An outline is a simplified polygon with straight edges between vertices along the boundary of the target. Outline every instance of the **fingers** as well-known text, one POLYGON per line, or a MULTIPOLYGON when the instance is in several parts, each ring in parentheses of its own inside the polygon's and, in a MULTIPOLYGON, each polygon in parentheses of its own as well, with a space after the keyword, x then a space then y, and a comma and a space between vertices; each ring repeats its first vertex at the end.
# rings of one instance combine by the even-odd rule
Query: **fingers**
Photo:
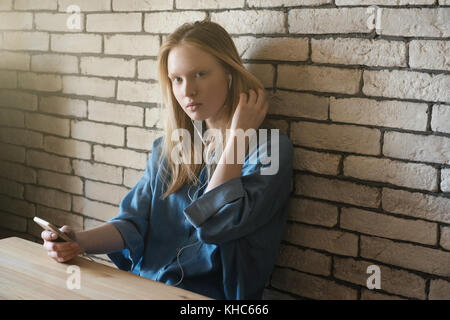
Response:
POLYGON ((48 251, 48 255, 56 261, 61 262, 67 261, 78 255, 80 253, 80 249, 78 245, 74 242, 69 242, 57 243, 49 241, 44 241, 44 248, 48 251))
POLYGON ((65 251, 72 250, 77 247, 77 244, 73 242, 60 242, 44 241, 44 248, 49 251, 65 251))
POLYGON ((41 238, 46 241, 56 240, 55 239, 57 238, 55 234, 49 231, 45 230, 41 232, 41 238))
MULTIPOLYGON (((46 230, 41 232, 41 237, 44 241, 43 247, 47 250, 49 256, 53 259, 58 262, 64 262, 69 260, 73 258, 79 254, 82 250, 76 242, 57 242, 58 236, 53 232, 46 230)), ((59 229, 59 230, 69 235, 73 234, 73 231, 71 227, 66 225, 59 229)))
POLYGON ((70 226, 66 225, 65 225, 59 229, 61 231, 67 235, 67 236, 73 240, 75 240, 75 234, 73 230, 70 226))
POLYGON ((239 104, 242 104, 240 105, 244 104, 244 105, 248 103, 247 97, 247 93, 244 92, 240 94, 240 100, 239 104))
POLYGON ((62 251, 48 251, 48 255, 55 260, 59 262, 64 262, 72 259, 76 256, 78 255, 78 251, 74 249, 70 249, 72 250, 62 251))
POLYGON ((66 225, 64 225, 64 226, 59 229, 59 230, 63 232, 63 233, 70 234, 72 233, 72 228, 70 226, 66 225))
POLYGON ((266 94, 264 88, 258 88, 257 93, 257 99, 256 103, 260 105, 261 107, 265 101, 265 96, 266 94))
POLYGON ((245 99, 243 102, 246 104, 258 104, 262 106, 265 101, 265 90, 262 88, 260 88, 256 91, 252 89, 249 90, 248 98, 248 102, 247 99, 247 94, 245 93, 241 93, 241 100, 245 95, 245 99))
POLYGON ((249 95, 248 104, 256 104, 257 98, 258 98, 257 94, 254 90, 250 89, 249 91, 249 95))
MULTIPOLYGON (((44 240, 49 241, 57 239, 58 237, 55 233, 47 230, 43 230, 41 234, 41 238, 44 240)), ((59 229, 61 231, 66 234, 70 237, 72 236, 73 232, 72 228, 69 226, 65 225, 59 229)))

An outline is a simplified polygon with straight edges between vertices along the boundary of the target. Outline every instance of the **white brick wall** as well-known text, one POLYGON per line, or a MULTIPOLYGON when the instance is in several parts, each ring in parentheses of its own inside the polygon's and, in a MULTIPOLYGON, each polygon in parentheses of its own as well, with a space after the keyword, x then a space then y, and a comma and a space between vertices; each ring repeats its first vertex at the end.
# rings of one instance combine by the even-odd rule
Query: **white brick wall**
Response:
POLYGON ((123 146, 124 142, 124 129, 120 127, 113 125, 109 125, 91 122, 89 121, 71 121, 71 136, 76 139, 81 140, 90 141, 110 145, 123 146))
POLYGON ((338 211, 338 207, 322 202, 303 199, 291 198, 289 206, 289 219, 293 221, 303 222, 315 225, 327 226, 328 227, 333 227, 337 225, 338 211))
POLYGON ((39 151, 29 150, 27 153, 26 164, 31 167, 42 168, 64 173, 71 173, 72 169, 69 158, 63 157, 58 156, 39 151))
POLYGON ((78 177, 51 172, 43 170, 39 170, 37 177, 39 185, 47 186, 53 188, 58 189, 74 194, 83 194, 83 184, 82 180, 78 177))
POLYGON ((303 66, 279 65, 278 70, 278 85, 280 88, 309 91, 330 92, 350 94, 355 94, 359 91, 361 74, 360 70, 313 66, 301 65, 303 66))
POLYGON ((430 136, 416 135, 408 133, 390 132, 386 132, 384 139, 383 154, 386 156, 403 159, 426 162, 450 164, 450 141, 448 138, 441 136, 430 136))
POLYGON ((86 180, 85 185, 85 189, 86 196, 90 199, 97 200, 109 203, 115 205, 119 205, 121 200, 125 196, 128 191, 128 189, 124 187, 117 186, 109 184, 97 182, 86 180))
POLYGON ((117 95, 117 99, 119 100, 131 102, 148 102, 157 103, 161 102, 158 84, 138 81, 119 81, 118 84, 117 95))
POLYGON ((259 33, 265 34, 276 33, 285 33, 284 18, 284 13, 277 11, 272 12, 263 10, 249 10, 243 11, 237 10, 235 11, 225 11, 211 14, 211 20, 224 26, 228 33, 233 34, 255 33, 255 29, 259 33), (270 24, 266 22, 270 20, 270 24))
POLYGON ((385 35, 411 37, 449 37, 450 33, 450 29, 448 27, 448 18, 450 14, 450 8, 440 8, 436 9, 422 8, 394 9, 386 8, 382 10, 381 21, 381 34, 385 35))
POLYGON ((88 119, 101 122, 109 122, 119 124, 137 126, 142 126, 143 120, 143 108, 129 105, 119 104, 115 104, 99 101, 89 100, 88 105, 88 113, 89 111, 88 119))
POLYGON ((433 109, 431 124, 432 130, 435 131, 446 133, 450 133, 450 106, 446 105, 435 105, 434 104, 433 109))
POLYGON ((332 175, 336 175, 339 173, 339 169, 338 169, 341 157, 338 155, 328 153, 318 152, 308 150, 301 148, 295 148, 294 153, 294 169, 309 171, 317 173, 327 174, 332 175))
POLYGON ((328 120, 329 98, 310 94, 291 92, 281 90, 277 90, 277 96, 285 102, 278 106, 269 107, 268 113, 293 117, 303 117, 311 119, 324 120, 328 120))
POLYGON ((82 118, 86 117, 87 113, 87 105, 86 101, 78 99, 60 97, 54 96, 48 97, 41 97, 39 107, 41 112, 61 115, 78 117, 82 118))
POLYGON ((289 204, 289 219, 274 271, 265 291, 266 296, 287 299, 450 299, 450 83, 449 0, 421 0, 181 0, 98 0, 2 0, 0 4, 0 237, 12 235, 38 238, 41 230, 30 220, 36 215, 80 229, 93 227, 117 215, 120 201, 143 175, 154 139, 162 135, 165 114, 157 81, 157 56, 161 41, 181 24, 209 17, 224 27, 231 35, 245 67, 283 102, 270 107, 265 123, 286 133, 294 145, 294 173, 289 204), (367 267, 373 264, 380 266, 382 291, 366 289, 367 267), (70 5, 80 6, 80 29, 68 29, 66 8, 70 5))
POLYGON ((427 73, 406 71, 402 70, 383 70, 379 71, 364 71, 364 82, 363 93, 369 96, 377 96, 390 97, 404 99, 415 99, 429 101, 450 101, 450 90, 446 90, 450 87, 450 76, 445 74, 431 75, 427 73))
POLYGON ((88 57, 82 57, 80 63, 81 73, 85 75, 89 75, 109 77, 122 77, 131 78, 135 76, 135 59, 124 60, 126 59, 110 58, 88 57))
POLYGON ((12 0, 5 0, 0 3, 0 10, 11 10, 12 8, 12 0))
POLYGON ((38 100, 36 95, 30 94, 28 93, 9 90, 0 90, 0 98, 2 102, 2 106, 7 107, 26 110, 32 111, 37 110, 37 102, 38 100))
POLYGON ((103 98, 114 97, 115 93, 115 80, 106 80, 101 78, 93 77, 66 76, 65 76, 62 78, 63 84, 63 93, 68 94, 95 96, 101 97, 103 98))
POLYGON ((98 0, 94 1, 86 0, 57 0, 58 2, 59 11, 63 11, 66 12, 67 8, 71 5, 76 5, 80 7, 81 12, 85 12, 100 11, 106 12, 111 11, 111 0, 98 0))
POLYGON ((26 73, 19 73, 18 80, 19 89, 20 88, 38 91, 49 91, 56 92, 61 90, 62 85, 61 81, 61 77, 57 75, 44 74, 26 73))
POLYGON ((386 211, 392 212, 425 219, 433 221, 444 222, 448 224, 450 221, 450 216, 448 213, 448 209, 450 205, 450 200, 449 198, 434 196, 426 194, 401 190, 396 190, 384 188, 382 197, 383 207, 386 211))
POLYGON ((49 133, 56 135, 65 137, 69 137, 69 133, 70 129, 69 124, 69 119, 62 119, 57 117, 39 114, 27 113, 25 119, 25 125, 26 127, 37 131, 49 133))
POLYGON ((313 62, 323 63, 344 64, 357 64, 371 66, 406 66, 406 43, 399 41, 374 40, 356 39, 334 39, 330 39, 318 40, 313 39, 311 44, 312 52, 311 58, 313 62))
POLYGON ((391 6, 410 5, 429 5, 434 4, 435 0, 335 0, 337 6, 338 5, 387 5, 391 6))
POLYGON ((104 35, 104 54, 110 54, 119 55, 156 56, 158 51, 159 45, 159 40, 157 36, 145 35, 122 35, 104 35))
POLYGON ((40 1, 26 0, 15 0, 14 3, 14 9, 19 10, 56 10, 57 6, 57 0, 44 0, 40 1))
POLYGON ((450 274, 450 269, 447 268, 447 264, 450 257, 450 253, 439 250, 426 247, 417 246, 412 244, 406 243, 395 242, 391 240, 381 238, 362 236, 361 239, 361 256, 365 258, 374 259, 378 261, 387 263, 412 270, 415 270, 427 273, 432 273, 441 276, 448 277, 450 274))
POLYGON ((77 32, 84 31, 84 14, 80 13, 79 17, 80 25, 80 29, 77 28, 71 29, 67 27, 67 21, 71 14, 65 13, 58 13, 54 14, 46 13, 36 13, 34 17, 35 24, 37 30, 44 31, 49 31, 72 32, 77 32))
POLYGON ((380 137, 380 132, 375 129, 347 125, 323 124, 308 122, 296 122, 291 124, 291 132, 292 142, 299 145, 313 148, 335 150, 365 154, 376 155, 380 153, 380 147, 379 143, 380 137))
POLYGON ((187 12, 163 12, 151 13, 145 14, 144 27, 144 31, 152 34, 159 33, 167 34, 172 32, 179 26, 186 22, 191 22, 204 19, 207 13, 195 11, 189 11, 187 12))
POLYGON ((172 4, 173 0, 156 0, 151 1, 141 0, 135 0, 131 2, 127 0, 112 0, 112 7, 114 11, 148 11, 169 10, 173 8, 172 4))
POLYGON ((108 147, 104 147, 99 145, 95 145, 93 149, 93 156, 95 161, 102 163, 106 163, 119 166, 127 167, 144 170, 146 166, 146 163, 148 158, 145 153, 143 153, 125 149, 121 149, 108 147))
POLYGON ((33 17, 32 13, 7 12, 2 12, 0 15, 0 29, 7 30, 27 30, 32 29, 32 25, 33 17))
POLYGON ((86 26, 86 31, 89 32, 113 33, 118 32, 137 32, 142 31, 142 13, 128 13, 118 14, 120 13, 107 14, 101 13, 103 14, 91 14, 87 15, 86 26))
POLYGON ((257 59, 272 60, 295 61, 306 61, 308 58, 308 38, 287 38, 287 37, 271 38, 267 37, 263 38, 259 38, 246 36, 234 37, 233 40, 239 52, 243 52, 242 59, 257 59))
POLYGON ((410 42, 409 47, 410 64, 411 68, 424 69, 446 70, 450 70, 450 65, 448 62, 448 57, 450 50, 450 45, 448 41, 426 40, 414 40, 410 42))
POLYGON ((92 180, 98 180, 115 184, 122 184, 122 168, 118 167, 110 166, 96 163, 92 164, 90 162, 81 160, 73 160, 73 167, 75 175, 82 177, 88 178, 92 180))
POLYGON ((365 186, 361 184, 340 180, 336 180, 306 175, 298 175, 296 178, 296 194, 309 197, 350 204, 361 206, 376 208, 379 206, 380 200, 380 189, 373 187, 365 186))
MULTIPOLYGON (((420 131, 425 131, 427 127, 427 123, 428 115, 427 116, 428 106, 424 103, 420 103, 402 102, 389 100, 379 101, 368 99, 355 98, 345 99, 336 99, 331 96, 330 103, 330 117, 332 121, 367 125, 371 125, 385 127, 399 128, 420 131)), ((440 119, 440 117, 435 118, 440 119)))
POLYGON ((437 231, 437 224, 418 220, 409 220, 393 217, 392 216, 354 208, 343 208, 341 213, 340 226, 344 229, 360 232, 366 234, 378 236, 386 238, 403 240, 432 245, 436 245, 437 231))
POLYGON ((442 169, 441 178, 441 190, 445 192, 450 192, 450 169, 442 169))
POLYGON ((78 73, 78 59, 76 56, 55 54, 39 54, 31 56, 31 71, 36 72, 61 73, 78 73))
POLYGON ((368 16, 365 8, 344 8, 336 9, 294 9, 290 10, 288 15, 289 33, 306 34, 333 34, 337 33, 341 34, 350 33, 370 33, 371 31, 367 26, 367 18, 368 16))
POLYGON ((17 50, 48 51, 49 47, 49 34, 44 32, 28 32, 14 31, 9 32, 7 31, 3 33, 3 49, 10 50, 17 50))
MULTIPOLYGON (((29 65, 30 57, 28 54, 9 52, 1 52, 0 55, 0 68, 4 69, 25 70, 29 70, 29 65)), ((0 41, 0 48, 1 46, 1 39, 0 41)))
POLYGON ((100 35, 90 34, 51 34, 51 51, 59 52, 78 53, 100 53, 102 46, 102 38, 100 35))
POLYGON ((43 134, 39 133, 28 130, 12 128, 1 128, 0 137, 1 141, 7 143, 15 145, 24 146, 34 148, 43 148, 43 134))
POLYGON ((415 189, 420 189, 432 191, 437 191, 438 186, 437 183, 437 170, 431 166, 414 163, 407 163, 385 159, 355 156, 348 156, 344 161, 344 175, 347 176, 363 180, 384 182, 399 186, 409 187, 415 189))
POLYGON ((65 156, 88 160, 91 159, 91 146, 86 142, 79 141, 71 139, 63 139, 51 136, 47 136, 44 141, 44 151, 50 152, 65 156))

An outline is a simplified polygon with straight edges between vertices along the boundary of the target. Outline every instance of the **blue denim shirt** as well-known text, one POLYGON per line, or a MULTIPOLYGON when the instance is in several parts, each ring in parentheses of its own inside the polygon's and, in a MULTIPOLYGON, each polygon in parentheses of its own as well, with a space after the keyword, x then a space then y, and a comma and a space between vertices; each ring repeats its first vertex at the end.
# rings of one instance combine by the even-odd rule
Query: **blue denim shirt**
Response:
POLYGON ((157 163, 164 137, 157 138, 153 143, 152 153, 146 167, 144 175, 121 201, 119 215, 107 222, 114 225, 120 232, 124 240, 126 249, 108 255, 118 268, 155 280, 217 299, 261 299, 264 287, 273 269, 287 218, 292 175, 293 147, 287 136, 281 133, 275 147, 279 147, 279 171, 275 174, 261 174, 261 169, 267 166, 260 161, 261 155, 274 152, 269 131, 267 144, 257 144, 258 153, 252 152, 246 156, 241 175, 226 182, 203 194, 207 186, 207 169, 203 168, 199 177, 201 181, 200 185, 187 184, 164 200, 160 198, 164 192, 160 166, 167 162, 157 163), (259 155, 255 164, 254 155, 259 155))

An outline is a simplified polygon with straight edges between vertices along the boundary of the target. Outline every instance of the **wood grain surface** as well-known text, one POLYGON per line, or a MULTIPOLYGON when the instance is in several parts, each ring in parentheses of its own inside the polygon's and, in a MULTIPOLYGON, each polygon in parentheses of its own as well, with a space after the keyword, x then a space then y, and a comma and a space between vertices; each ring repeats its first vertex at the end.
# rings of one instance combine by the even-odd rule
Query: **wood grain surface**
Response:
POLYGON ((16 237, 0 239, 0 299, 25 299, 29 300, 40 299, 46 300, 51 299, 66 299, 70 300, 79 299, 122 299, 126 300, 139 299, 171 300, 186 299, 193 299, 197 300, 210 299, 201 295, 142 277, 114 268, 79 257, 64 263, 58 263, 49 257, 42 245, 16 237), (79 266, 80 279, 80 289, 70 289, 66 282, 75 283, 70 281, 76 274, 71 273, 69 267, 74 265, 79 266))

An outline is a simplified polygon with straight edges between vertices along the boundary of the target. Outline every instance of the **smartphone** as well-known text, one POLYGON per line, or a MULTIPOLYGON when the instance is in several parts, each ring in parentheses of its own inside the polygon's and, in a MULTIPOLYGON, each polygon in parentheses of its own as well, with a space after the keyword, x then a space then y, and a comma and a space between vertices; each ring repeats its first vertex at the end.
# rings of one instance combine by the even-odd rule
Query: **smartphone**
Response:
POLYGON ((34 217, 33 220, 35 222, 39 225, 44 229, 52 232, 58 235, 58 238, 54 240, 55 242, 62 241, 72 242, 73 240, 72 239, 68 237, 68 235, 59 230, 58 227, 38 217, 34 217))

